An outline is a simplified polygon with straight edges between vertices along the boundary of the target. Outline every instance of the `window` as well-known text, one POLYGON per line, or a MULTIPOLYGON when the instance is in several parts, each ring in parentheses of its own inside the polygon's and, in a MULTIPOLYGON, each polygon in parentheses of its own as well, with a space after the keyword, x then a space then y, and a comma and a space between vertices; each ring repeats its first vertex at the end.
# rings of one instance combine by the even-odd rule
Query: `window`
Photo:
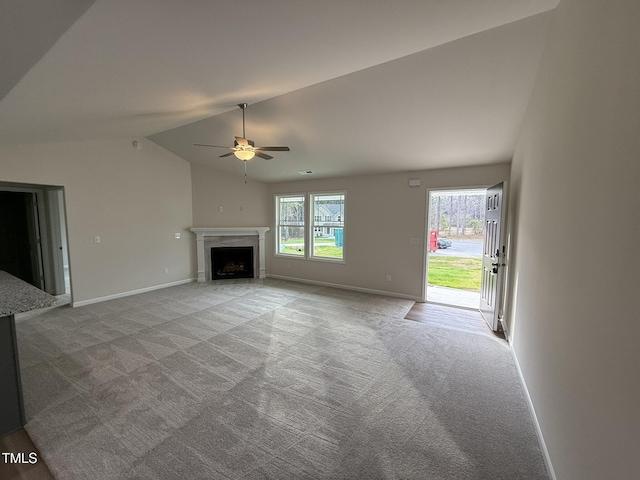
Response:
POLYGON ((294 196, 280 196, 276 197, 277 203, 277 223, 278 239, 277 244, 279 253, 288 255, 305 256, 305 195, 296 195, 294 196))
POLYGON ((330 194, 310 194, 310 201, 314 214, 314 230, 315 234, 311 240, 311 252, 310 256, 314 258, 333 259, 343 259, 344 227, 344 215, 345 193, 332 193, 330 194))
POLYGON ((335 261, 344 261, 345 201, 346 194, 342 192, 332 192, 330 193, 319 193, 288 195, 277 195, 276 199, 277 255, 289 255, 318 260, 335 261))

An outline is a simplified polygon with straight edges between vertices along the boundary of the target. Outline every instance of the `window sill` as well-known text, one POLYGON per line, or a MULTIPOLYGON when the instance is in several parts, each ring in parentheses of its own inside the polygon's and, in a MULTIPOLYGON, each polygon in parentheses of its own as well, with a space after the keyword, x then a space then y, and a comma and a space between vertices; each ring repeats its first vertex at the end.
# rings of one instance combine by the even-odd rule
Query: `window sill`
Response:
POLYGON ((308 260, 321 262, 332 263, 340 264, 344 264, 346 263, 344 259, 345 258, 341 258, 321 257, 312 256, 308 258, 308 260))
POLYGON ((320 262, 328 263, 341 264, 346 264, 345 260, 336 258, 326 257, 307 257, 303 255, 288 254, 280 253, 275 253, 274 256, 276 257, 289 259, 306 260, 320 262))

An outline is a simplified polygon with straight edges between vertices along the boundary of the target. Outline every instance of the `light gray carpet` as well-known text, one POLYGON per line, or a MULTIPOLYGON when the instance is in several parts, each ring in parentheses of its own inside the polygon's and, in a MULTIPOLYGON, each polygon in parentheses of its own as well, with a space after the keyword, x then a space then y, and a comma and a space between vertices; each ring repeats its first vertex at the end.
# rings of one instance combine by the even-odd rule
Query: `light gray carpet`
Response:
POLYGON ((502 340, 402 319, 413 303, 405 300, 267 279, 209 284, 190 284, 79 308, 61 307, 17 321, 28 432, 57 479, 267 479, 548 479, 531 420, 508 348, 502 340))

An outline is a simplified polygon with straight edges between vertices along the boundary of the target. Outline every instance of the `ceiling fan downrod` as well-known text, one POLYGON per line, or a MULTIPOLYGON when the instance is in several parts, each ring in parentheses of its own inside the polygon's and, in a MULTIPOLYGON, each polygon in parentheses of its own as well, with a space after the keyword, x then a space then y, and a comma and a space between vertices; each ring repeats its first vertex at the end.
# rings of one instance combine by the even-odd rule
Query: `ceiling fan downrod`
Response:
POLYGON ((241 103, 237 105, 242 109, 242 122, 243 134, 243 138, 245 138, 246 140, 245 125, 245 109, 247 108, 248 104, 246 103, 241 103))

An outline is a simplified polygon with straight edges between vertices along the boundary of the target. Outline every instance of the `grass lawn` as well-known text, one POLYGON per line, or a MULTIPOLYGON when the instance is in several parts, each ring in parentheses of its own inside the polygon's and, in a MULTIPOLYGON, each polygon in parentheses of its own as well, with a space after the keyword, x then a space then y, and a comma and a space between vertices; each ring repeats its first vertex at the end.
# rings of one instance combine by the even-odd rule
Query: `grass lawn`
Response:
POLYGON ((304 255, 304 250, 300 247, 286 246, 282 251, 282 253, 287 254, 296 255, 300 255, 300 256, 304 255), (297 249, 300 248, 300 250, 297 249))
POLYGON ((331 245, 319 245, 316 242, 315 247, 315 255, 318 256, 328 257, 335 258, 342 258, 342 254, 343 250, 342 247, 339 247, 331 245))
POLYGON ((428 283, 432 285, 460 289, 474 291, 479 291, 481 284, 482 258, 445 257, 447 256, 429 256, 428 283))
POLYGON ((301 244, 305 241, 304 240, 303 238, 290 238, 287 240, 281 240, 280 244, 301 244))
MULTIPOLYGON (((318 256, 333 258, 343 258, 343 251, 342 247, 336 247, 333 243, 333 239, 331 243, 325 245, 316 243, 315 246, 315 255, 318 256)), ((300 256, 304 255, 304 251, 302 245, 296 246, 287 245, 282 252, 285 254, 300 255, 300 256), (298 250, 299 247, 302 250, 298 250)))

